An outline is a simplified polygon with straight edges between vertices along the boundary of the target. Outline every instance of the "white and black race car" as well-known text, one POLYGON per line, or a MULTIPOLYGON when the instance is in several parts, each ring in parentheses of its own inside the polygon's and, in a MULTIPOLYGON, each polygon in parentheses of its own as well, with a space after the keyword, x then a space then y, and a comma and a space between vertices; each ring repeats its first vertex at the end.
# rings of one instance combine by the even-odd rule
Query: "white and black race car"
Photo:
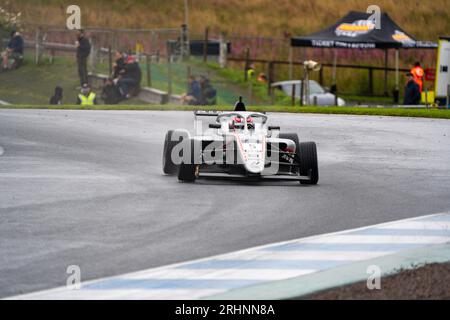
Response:
POLYGON ((222 177, 259 180, 260 179, 296 180, 303 184, 314 185, 318 183, 319 177, 316 144, 312 142, 300 142, 297 133, 280 133, 280 127, 267 125, 268 117, 265 113, 238 111, 245 110, 245 105, 241 101, 236 104, 236 111, 226 112, 220 112, 198 111, 194 112, 195 118, 194 135, 183 129, 168 131, 165 137, 163 156, 163 172, 168 175, 177 175, 180 181, 193 182, 198 178, 207 177, 222 177))

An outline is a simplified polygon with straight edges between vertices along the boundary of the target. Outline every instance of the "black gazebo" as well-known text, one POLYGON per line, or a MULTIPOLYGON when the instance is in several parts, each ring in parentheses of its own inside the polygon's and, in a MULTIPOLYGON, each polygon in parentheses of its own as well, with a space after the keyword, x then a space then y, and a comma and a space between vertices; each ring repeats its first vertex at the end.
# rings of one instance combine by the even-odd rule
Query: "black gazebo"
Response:
MULTIPOLYGON (((380 20, 377 28, 377 21, 371 19, 372 14, 352 11, 331 26, 320 31, 307 36, 291 38, 291 47, 300 47, 331 48, 337 49, 341 48, 350 49, 381 49, 385 51, 387 64, 387 49, 396 49, 395 59, 396 77, 396 91, 398 95, 399 81, 399 49, 410 49, 414 48, 421 49, 435 49, 438 47, 436 43, 428 41, 419 41, 402 29, 391 19, 387 13, 380 14, 380 20)), ((335 50, 334 69, 333 75, 336 74, 336 52, 335 50)), ((335 75, 333 82, 335 83, 335 75)))

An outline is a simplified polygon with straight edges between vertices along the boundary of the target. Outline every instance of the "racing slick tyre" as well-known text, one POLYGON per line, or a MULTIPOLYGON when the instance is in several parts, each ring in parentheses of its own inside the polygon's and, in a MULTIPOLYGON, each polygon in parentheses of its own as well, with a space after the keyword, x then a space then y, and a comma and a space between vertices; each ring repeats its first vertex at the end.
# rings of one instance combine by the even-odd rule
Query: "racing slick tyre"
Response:
MULTIPOLYGON (((190 145, 190 157, 188 157, 188 163, 186 163, 182 162, 179 166, 178 171, 178 180, 184 182, 195 182, 197 175, 197 167, 200 162, 199 161, 199 157, 195 157, 196 151, 194 139, 189 141, 190 145)), ((184 156, 183 154, 181 155, 184 156)), ((185 159, 184 157, 182 158, 185 159)))
POLYGON ((174 147, 178 142, 179 141, 172 141, 172 137, 174 130, 169 130, 166 134, 164 143, 163 156, 163 170, 164 174, 171 175, 175 175, 177 172, 177 165, 173 163, 171 155, 172 151, 174 147))
POLYGON ((315 185, 318 183, 319 177, 318 165, 316 144, 313 142, 305 142, 299 144, 299 146, 297 154, 300 160, 300 174, 303 176, 311 175, 310 180, 302 180, 299 182, 303 185, 315 185))
POLYGON ((196 176, 196 165, 194 164, 186 164, 182 163, 179 167, 178 176, 179 181, 188 182, 195 182, 196 176))

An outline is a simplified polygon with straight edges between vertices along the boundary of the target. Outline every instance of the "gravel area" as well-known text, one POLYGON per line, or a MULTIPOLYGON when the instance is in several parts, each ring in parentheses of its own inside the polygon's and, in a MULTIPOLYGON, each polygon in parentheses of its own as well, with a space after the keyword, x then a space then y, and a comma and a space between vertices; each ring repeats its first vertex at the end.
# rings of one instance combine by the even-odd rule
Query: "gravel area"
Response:
POLYGON ((338 288, 321 292, 307 297, 301 297, 301 299, 324 300, 337 300, 360 299, 378 300, 382 299, 387 300, 397 300, 412 299, 416 300, 437 299, 450 299, 450 262, 442 264, 431 264, 419 267, 415 269, 402 271, 396 274, 381 279, 381 290, 369 290, 366 285, 366 282, 361 282, 338 288))

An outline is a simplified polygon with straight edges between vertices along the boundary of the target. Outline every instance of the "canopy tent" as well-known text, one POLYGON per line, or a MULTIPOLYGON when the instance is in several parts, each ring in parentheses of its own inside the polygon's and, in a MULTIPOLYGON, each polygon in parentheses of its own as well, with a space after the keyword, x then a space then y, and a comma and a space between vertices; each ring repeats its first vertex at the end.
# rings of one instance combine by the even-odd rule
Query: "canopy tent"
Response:
POLYGON ((370 20, 371 14, 360 12, 351 11, 336 23, 328 28, 304 37, 293 37, 291 40, 291 46, 296 47, 344 48, 357 49, 381 49, 418 48, 437 48, 437 43, 426 41, 419 41, 403 30, 391 19, 387 13, 381 13, 380 29, 376 29, 376 24, 374 20, 370 20))
MULTIPOLYGON (((438 44, 430 41, 419 41, 402 29, 391 19, 387 13, 380 14, 380 27, 378 30, 374 20, 370 19, 372 14, 361 12, 352 11, 331 26, 318 32, 302 37, 295 37, 291 38, 291 47, 302 47, 359 49, 384 49, 386 52, 386 65, 387 63, 387 49, 396 49, 395 61, 396 73, 396 90, 398 93, 399 83, 399 76, 398 49, 436 49, 438 44)), ((335 50, 333 77, 335 82, 337 55, 335 50)))

